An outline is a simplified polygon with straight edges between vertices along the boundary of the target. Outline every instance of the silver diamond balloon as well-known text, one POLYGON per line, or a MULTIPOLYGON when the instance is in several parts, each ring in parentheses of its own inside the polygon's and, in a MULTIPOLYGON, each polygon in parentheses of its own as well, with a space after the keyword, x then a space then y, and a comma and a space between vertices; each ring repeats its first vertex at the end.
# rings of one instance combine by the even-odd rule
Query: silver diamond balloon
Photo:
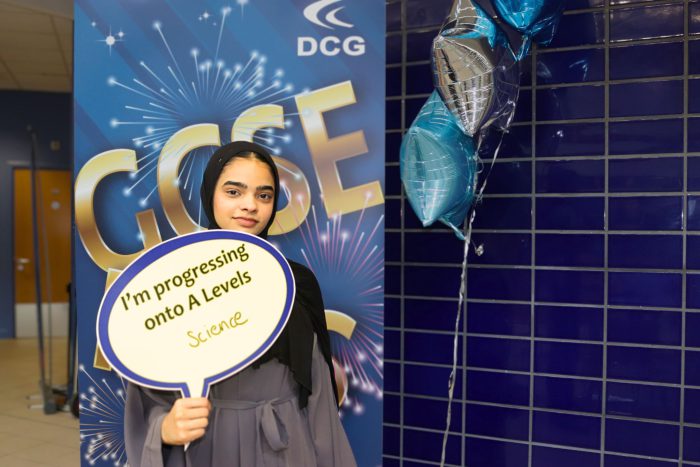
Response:
POLYGON ((503 32, 479 6, 469 0, 455 0, 451 12, 433 43, 433 69, 435 86, 450 111, 461 123, 466 133, 472 136, 478 133, 481 129, 493 124, 502 129, 506 129, 512 119, 518 95, 519 85, 519 64, 503 32))

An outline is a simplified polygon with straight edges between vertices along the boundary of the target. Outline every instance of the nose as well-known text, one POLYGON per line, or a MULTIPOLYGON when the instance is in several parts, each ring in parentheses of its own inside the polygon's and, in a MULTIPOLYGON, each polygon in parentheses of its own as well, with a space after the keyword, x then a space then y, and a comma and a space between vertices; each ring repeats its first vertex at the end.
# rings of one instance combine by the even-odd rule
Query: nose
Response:
POLYGON ((246 194, 241 201, 241 209, 250 212, 257 212, 257 200, 254 194, 246 194))

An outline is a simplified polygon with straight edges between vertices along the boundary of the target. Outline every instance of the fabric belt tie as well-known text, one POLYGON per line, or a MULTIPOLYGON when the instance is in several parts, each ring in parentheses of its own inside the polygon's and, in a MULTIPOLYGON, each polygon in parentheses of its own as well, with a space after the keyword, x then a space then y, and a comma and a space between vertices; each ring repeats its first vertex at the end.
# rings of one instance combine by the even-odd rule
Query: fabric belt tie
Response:
POLYGON ((288 434, 285 425, 278 412, 277 406, 292 400, 297 396, 292 395, 286 398, 278 398, 267 401, 262 401, 258 402, 215 399, 211 398, 212 407, 228 410, 247 410, 254 409, 256 412, 256 418, 269 445, 275 451, 279 451, 288 447, 288 434))

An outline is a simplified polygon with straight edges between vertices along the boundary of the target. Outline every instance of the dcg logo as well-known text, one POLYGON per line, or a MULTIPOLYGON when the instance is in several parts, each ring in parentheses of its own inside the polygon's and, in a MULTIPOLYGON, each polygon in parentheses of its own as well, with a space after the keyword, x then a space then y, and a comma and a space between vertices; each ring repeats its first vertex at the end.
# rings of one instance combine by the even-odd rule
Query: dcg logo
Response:
MULTIPOLYGON (((354 35, 344 38, 329 35, 320 39, 308 36, 301 36, 297 38, 297 56, 313 56, 319 52, 323 55, 328 56, 333 56, 338 55, 341 51, 345 54, 351 56, 357 56, 365 54, 365 40, 362 36, 354 35)), ((336 26, 344 28, 354 28, 353 24, 341 20, 336 16, 345 6, 341 6, 331 9, 326 8, 342 0, 319 0, 305 7, 303 13, 305 18, 310 22, 326 29, 334 30, 336 26)))

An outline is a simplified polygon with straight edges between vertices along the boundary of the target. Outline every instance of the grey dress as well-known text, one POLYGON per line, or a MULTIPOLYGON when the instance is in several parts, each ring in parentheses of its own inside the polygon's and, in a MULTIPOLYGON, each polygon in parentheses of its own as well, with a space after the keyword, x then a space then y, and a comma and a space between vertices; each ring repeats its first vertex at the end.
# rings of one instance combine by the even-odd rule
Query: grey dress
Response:
POLYGON ((210 392, 212 410, 205 436, 192 443, 186 451, 180 446, 165 446, 161 440, 161 425, 174 400, 174 396, 142 388, 133 384, 128 385, 125 413, 125 440, 128 462, 131 467, 203 467, 236 466, 245 467, 290 466, 295 467, 356 466, 353 454, 339 418, 327 364, 314 340, 311 370, 313 391, 309 397, 307 407, 300 409, 298 398, 298 387, 289 368, 273 359, 256 369, 251 367, 213 386, 210 392))

